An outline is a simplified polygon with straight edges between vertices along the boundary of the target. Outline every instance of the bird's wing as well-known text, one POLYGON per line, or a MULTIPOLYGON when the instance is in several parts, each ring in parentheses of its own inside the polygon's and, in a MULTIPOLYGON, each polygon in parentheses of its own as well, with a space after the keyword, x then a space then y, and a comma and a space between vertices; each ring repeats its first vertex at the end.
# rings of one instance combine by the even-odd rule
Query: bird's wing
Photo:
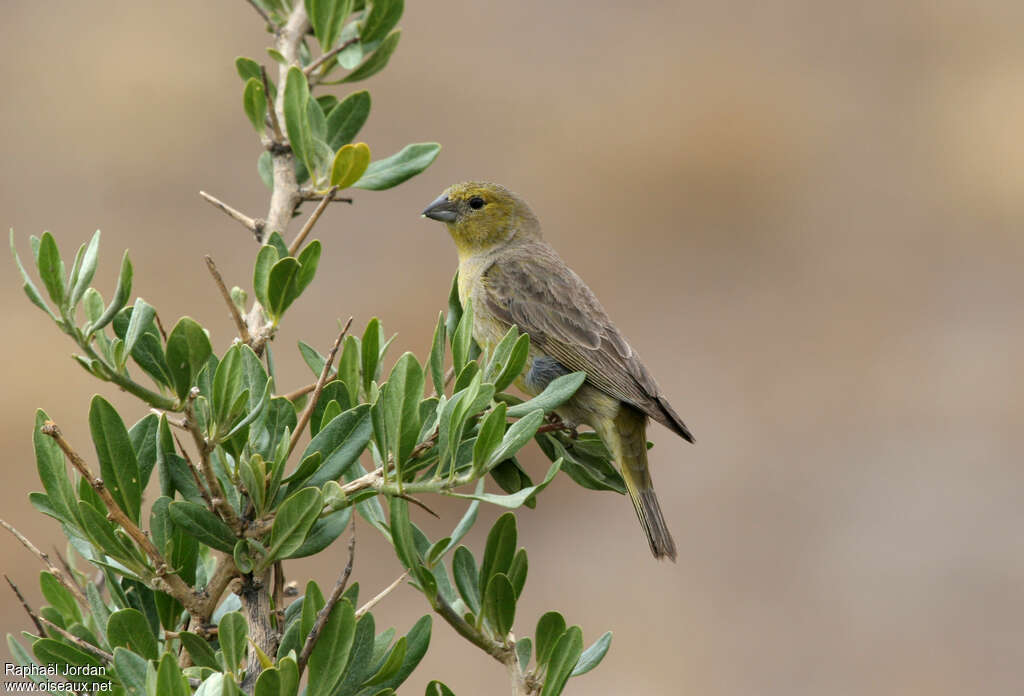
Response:
POLYGON ((585 371, 589 383, 609 395, 632 405, 688 440, 693 441, 690 431, 661 394, 655 381, 610 319, 592 292, 548 245, 531 245, 491 265, 483 276, 483 299, 491 313, 505 323, 517 325, 540 351, 555 358, 571 371, 585 371))

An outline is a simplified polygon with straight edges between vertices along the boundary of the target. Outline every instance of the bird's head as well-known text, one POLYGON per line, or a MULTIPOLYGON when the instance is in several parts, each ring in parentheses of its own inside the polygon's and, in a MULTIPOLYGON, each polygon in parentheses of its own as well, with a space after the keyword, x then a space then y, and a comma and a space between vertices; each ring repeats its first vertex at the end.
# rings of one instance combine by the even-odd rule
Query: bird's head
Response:
POLYGON ((460 255, 470 255, 486 251, 517 241, 541 236, 538 220, 529 207, 519 196, 500 185, 483 182, 467 182, 451 186, 422 212, 424 216, 445 223, 458 248, 460 255))

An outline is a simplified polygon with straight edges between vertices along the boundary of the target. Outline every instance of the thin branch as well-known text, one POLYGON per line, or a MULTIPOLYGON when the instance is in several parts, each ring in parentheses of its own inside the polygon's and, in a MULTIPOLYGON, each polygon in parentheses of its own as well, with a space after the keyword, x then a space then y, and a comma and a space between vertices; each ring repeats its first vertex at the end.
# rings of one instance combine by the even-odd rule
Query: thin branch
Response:
POLYGON ((303 396, 313 391, 316 386, 315 382, 284 395, 284 398, 290 401, 294 401, 303 396))
POLYGON ((82 596, 84 599, 84 590, 76 577, 75 572, 68 560, 64 556, 56 546, 54 546, 54 552, 62 568, 71 582, 82 591, 82 596))
MULTIPOLYGON (((323 199, 327 194, 324 192, 320 192, 307 189, 302 189, 297 193, 302 201, 311 201, 323 199)), ((352 204, 355 200, 351 198, 345 198, 333 197, 332 201, 338 203, 345 203, 352 204)))
POLYGON ((237 210, 204 191, 199 191, 199 195, 233 219, 243 225, 259 239, 260 239, 264 225, 263 221, 252 218, 237 210))
POLYGON ((45 636, 46 634, 45 630, 40 622, 39 617, 35 614, 15 583, 5 574, 4 575, 5 579, 21 603, 23 607, 35 625, 40 636, 45 636))
POLYGON ((273 570, 274 574, 273 596, 274 614, 277 620, 276 628, 279 632, 283 632, 285 610, 284 609, 284 597, 286 581, 282 561, 278 560, 274 564, 273 570))
POLYGON ((240 574, 231 554, 221 553, 213 574, 202 591, 205 597, 198 616, 196 617, 200 623, 198 633, 206 637, 212 635, 207 625, 219 602, 220 598, 232 580, 240 574))
MULTIPOLYGON (((286 142, 286 140, 280 126, 275 109, 272 104, 268 111, 268 115, 273 135, 272 144, 279 146, 286 142)), ((269 82, 267 76, 265 67, 261 63, 260 72, 265 96, 268 101, 270 100, 269 82)))
POLYGON ((66 577, 64 572, 52 564, 48 555, 37 547, 26 537, 19 531, 5 520, 0 519, 0 525, 6 529, 27 549, 41 560, 49 572, 56 577, 59 582, 75 595, 76 599, 84 606, 88 606, 88 601, 84 593, 73 580, 73 575, 71 580, 66 577))
POLYGON ((212 257, 209 254, 204 256, 207 266, 228 308, 232 319, 235 324, 239 336, 244 343, 249 344, 252 340, 247 327, 239 312, 238 308, 235 304, 212 257))
POLYGON ((50 629, 57 633, 80 649, 93 655, 108 664, 113 663, 113 655, 83 640, 50 621, 44 617, 39 617, 41 622, 50 627, 50 629))
MULTIPOLYGON (((215 510, 210 493, 198 474, 196 468, 183 444, 176 433, 171 433, 184 459, 202 498, 203 498, 211 512, 215 512, 215 510)), ((181 427, 188 431, 188 426, 183 423, 181 427)))
POLYGON ((253 0, 246 0, 251 7, 256 11, 265 22, 269 28, 277 30, 273 22, 267 13, 253 0))
POLYGON ((349 39, 338 46, 325 53, 318 58, 303 69, 304 74, 308 77, 312 76, 313 72, 322 65, 350 46, 360 41, 360 37, 357 36, 349 39))
POLYGON ((298 669, 300 677, 305 669, 311 654, 334 607, 341 598, 345 590, 353 568, 356 537, 353 517, 353 529, 352 536, 348 545, 348 559, 347 563, 323 608, 318 613, 314 625, 307 636, 298 659, 298 669))
POLYGON ((155 584, 179 601, 191 614, 199 610, 199 602, 193 591, 184 580, 175 573, 149 538, 118 505, 113 498, 102 479, 95 477, 86 462, 70 445, 64 438, 58 426, 48 419, 41 429, 42 433, 54 439, 70 462, 85 478, 104 503, 108 511, 108 517, 122 528, 152 561, 155 567, 155 584))
POLYGON ((212 444, 203 434, 196 417, 194 404, 199 395, 198 387, 193 387, 190 391, 186 400, 185 409, 186 424, 193 437, 196 446, 199 451, 202 471, 212 497, 211 503, 224 521, 236 532, 241 529, 241 523, 233 507, 227 501, 219 480, 213 470, 210 455, 214 448, 212 444))
POLYGON ((327 192, 292 242, 289 248, 289 255, 295 257, 302 244, 333 198, 339 189, 339 186, 332 186, 327 192))
POLYGON ((440 519, 439 515, 425 504, 417 499, 407 494, 401 493, 396 496, 416 505, 431 515, 438 519, 440 519))
POLYGON ((311 397, 299 419, 295 429, 291 436, 288 452, 288 456, 290 456, 309 420, 313 410, 317 403, 330 374, 333 361, 351 325, 353 318, 350 316, 344 327, 338 336, 328 355, 311 397))
POLYGON ((408 577, 409 571, 407 570, 388 586, 374 597, 369 600, 355 612, 356 619, 360 618, 375 607, 381 601, 396 588, 408 577))

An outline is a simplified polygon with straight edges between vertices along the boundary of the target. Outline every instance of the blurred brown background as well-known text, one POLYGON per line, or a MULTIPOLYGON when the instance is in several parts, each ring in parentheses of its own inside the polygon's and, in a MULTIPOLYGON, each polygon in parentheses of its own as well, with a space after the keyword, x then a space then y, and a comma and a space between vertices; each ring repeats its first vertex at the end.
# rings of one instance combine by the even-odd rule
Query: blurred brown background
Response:
MULTIPOLYGON (((516 624, 529 634, 541 612, 555 607, 583 626, 588 643, 610 627, 616 636, 605 664, 568 687, 573 694, 1012 694, 1024 682, 1024 475, 1020 459, 1024 273, 1024 4, 1012 1, 808 2, 556 2, 409 2, 402 43, 387 71, 368 83, 375 105, 362 137, 380 157, 411 141, 438 140, 445 148, 429 172, 390 193, 358 192, 355 206, 333 206, 316 231, 327 242, 319 278, 291 312, 274 346, 284 388, 310 380, 293 347, 299 337, 327 349, 339 318, 380 316, 400 350, 425 354, 436 312, 443 306, 456 257, 443 228, 417 215, 448 184, 471 177, 498 180, 523 194, 541 217, 550 240, 599 295, 699 438, 695 448, 653 427, 655 480, 680 549, 677 565, 654 563, 625 498, 584 492, 562 476, 520 522, 532 569, 516 624)), ((120 251, 128 246, 136 269, 135 291, 157 306, 166 321, 189 311, 213 330, 215 349, 227 347, 233 331, 200 259, 212 253, 230 283, 247 286, 255 246, 245 232, 195 195, 202 188, 259 217, 268 198, 253 169, 259 147, 244 116, 232 59, 241 54, 267 61, 260 21, 243 2, 4 2, 0 72, 0 227, 14 226, 21 255, 30 255, 26 237, 50 228, 67 254, 99 227, 104 234, 98 285, 109 298, 120 251)), ((68 360, 72 347, 24 297, 10 261, 0 264, 5 312, 2 515, 47 549, 62 541, 56 525, 32 511, 25 494, 40 488, 29 446, 33 409, 42 405, 86 451, 88 398, 98 389, 139 417, 144 412, 68 360)), ((506 692, 502 668, 435 619, 432 650, 402 693, 421 693, 427 679, 442 678, 460 695, 506 692)), ((398 574, 398 565, 363 525, 355 571, 368 598, 398 574)), ((2 534, 3 567, 38 605, 37 561, 2 534)), ((404 631, 426 607, 412 590, 403 587, 376 614, 404 631)), ((341 543, 314 563, 294 564, 295 579, 331 583, 344 561, 341 543)), ((1 590, 2 629, 15 632, 29 624, 11 595, 1 590)), ((470 541, 478 546, 495 511, 490 509, 470 541)), ((452 524, 460 508, 446 505, 444 524, 452 524)))

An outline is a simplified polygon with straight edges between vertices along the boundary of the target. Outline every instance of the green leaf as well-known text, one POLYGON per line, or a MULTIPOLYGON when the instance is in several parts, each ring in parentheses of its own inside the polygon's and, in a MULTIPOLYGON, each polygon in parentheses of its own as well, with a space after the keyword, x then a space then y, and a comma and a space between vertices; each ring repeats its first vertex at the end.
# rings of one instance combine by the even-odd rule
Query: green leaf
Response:
POLYGON ((201 667, 207 667, 214 670, 220 670, 221 666, 211 645, 204 639, 194 633, 186 631, 181 631, 178 635, 183 645, 192 659, 193 663, 201 667))
POLYGON ((426 689, 425 696, 455 696, 455 694, 444 684, 434 679, 433 681, 429 682, 426 689))
POLYGON ((297 296, 296 285, 301 266, 296 258, 286 257, 275 263, 269 275, 267 289, 267 297, 268 303, 266 308, 273 319, 279 320, 285 310, 297 296))
POLYGON ((586 372, 576 372, 553 379, 541 393, 535 397, 522 403, 509 407, 507 415, 516 418, 520 418, 538 409, 548 412, 560 406, 573 396, 586 379, 586 372))
POLYGON ((238 414, 232 414, 232 408, 239 396, 243 391, 243 386, 244 367, 242 349, 243 344, 239 343, 228 349, 215 371, 211 398, 214 421, 219 425, 227 425, 238 414))
POLYGON ((450 493, 445 494, 453 497, 477 500, 512 509, 516 508, 528 502, 531 497, 545 488, 553 479, 561 467, 562 462, 560 458, 550 467, 543 481, 539 484, 525 488, 515 493, 507 495, 500 495, 481 493, 468 494, 450 493))
POLYGON ((342 412, 351 409, 354 405, 344 382, 337 380, 326 383, 323 389, 319 400, 314 406, 310 421, 311 433, 314 437, 327 423, 342 412), (335 405, 333 409, 328 408, 331 404, 335 405), (330 409, 331 413, 327 414, 330 409))
POLYGON ((11 253, 13 257, 21 275, 23 283, 23 290, 31 302, 48 314, 53 321, 60 322, 58 318, 48 306, 37 288, 26 271, 17 253, 14 241, 14 232, 12 228, 10 231, 10 245, 11 253))
POLYGON ((156 310, 141 298, 137 298, 132 309, 129 323, 124 340, 124 350, 126 355, 131 354, 141 336, 151 325, 154 320, 156 314, 156 310))
POLYGON ((267 556, 263 563, 263 568, 280 558, 286 558, 303 544, 310 529, 316 521, 322 509, 322 494, 318 488, 309 487, 298 491, 286 499, 279 509, 273 523, 267 556))
POLYGON ((536 660, 539 667, 546 665, 550 658, 557 642, 566 631, 566 623, 564 618, 559 612, 551 611, 541 616, 538 622, 535 633, 536 649, 536 660))
POLYGON ((593 644, 584 651, 583 651, 570 675, 572 677, 576 677, 586 673, 598 666, 606 654, 610 646, 612 637, 612 633, 609 631, 604 634, 593 644))
POLYGON ((367 325, 362 338, 362 361, 363 389, 369 392, 371 383, 376 379, 379 371, 381 352, 380 344, 382 331, 379 320, 374 316, 367 325))
POLYGON ((133 608, 127 608, 113 613, 107 623, 106 630, 110 647, 124 647, 148 659, 154 660, 158 658, 159 652, 157 642, 149 623, 144 615, 139 611, 133 608))
POLYGON ((289 141, 298 160, 306 163, 310 161, 313 147, 312 136, 307 107, 310 95, 307 79, 299 67, 292 66, 288 69, 284 91, 284 109, 285 125, 289 141))
POLYGON ((425 379, 422 368, 413 354, 406 351, 397 361, 388 379, 388 388, 382 396, 385 425, 389 448, 393 454, 396 465, 400 467, 405 463, 417 442, 421 423, 419 411, 419 404, 422 399, 425 379))
POLYGON ((323 463, 321 467, 307 483, 312 486, 321 486, 329 480, 336 480, 356 462, 359 456, 364 450, 372 434, 372 425, 369 414, 370 405, 362 404, 343 413, 329 422, 310 442, 303 454, 303 460, 315 452, 320 452, 323 457, 323 463))
POLYGON ((322 246, 319 240, 313 240, 306 245, 299 254, 298 259, 300 266, 300 270, 296 282, 296 299, 305 290, 314 278, 319 262, 322 250, 322 246))
POLYGON ((406 568, 413 569, 419 564, 419 557, 413 539, 413 535, 409 519, 408 502, 404 499, 396 497, 390 497, 389 501, 390 507, 390 521, 392 541, 399 559, 406 568))
POLYGON ((308 533, 302 545, 290 554, 288 558, 302 558, 314 555, 325 549, 337 539, 348 525, 351 518, 352 508, 348 507, 333 512, 317 520, 308 533))
POLYGON ((513 513, 509 512, 500 516, 493 525, 488 535, 480 571, 479 582, 479 587, 486 588, 493 576, 499 573, 507 573, 509 569, 516 550, 517 540, 516 518, 513 513))
POLYGON ((476 469, 484 471, 489 469, 488 463, 492 454, 502 441, 505 434, 506 418, 506 404, 499 402, 492 411, 485 416, 481 424, 480 429, 473 448, 473 464, 476 469))
POLYGON ((278 250, 272 245, 264 244, 258 253, 254 269, 254 276, 253 281, 254 293, 258 301, 265 307, 269 306, 268 292, 269 278, 271 270, 278 261, 280 257, 278 250))
POLYGON ((309 581, 306 586, 301 609, 300 626, 301 624, 301 633, 305 636, 309 634, 315 624, 318 614, 327 603, 319 587, 315 581, 309 581))
POLYGON ((88 337, 106 326, 127 303, 131 294, 133 269, 126 250, 122 259, 121 269, 113 298, 103 313, 94 321, 87 326, 85 332, 88 337))
MULTIPOLYGON (((404 682, 421 661, 426 652, 430 642, 432 622, 430 615, 426 615, 420 618, 409 631, 404 638, 407 644, 404 659, 401 666, 395 675, 378 686, 385 690, 395 689, 404 682)), ((382 692, 378 690, 374 696, 378 696, 382 692)))
POLYGON ((52 301, 59 306, 64 306, 65 298, 65 267, 55 240, 49 232, 44 232, 40 241, 37 259, 37 266, 40 276, 52 301))
POLYGON ((155 693, 161 696, 188 696, 192 693, 188 683, 176 661, 175 656, 170 653, 165 653, 160 660, 157 672, 156 689, 155 693))
POLYGON ((494 382, 497 391, 502 391, 512 384, 522 373, 529 353, 529 337, 526 333, 518 336, 509 354, 507 361, 499 370, 494 382))
POLYGON ((521 671, 526 672, 530 661, 532 646, 532 640, 528 637, 524 637, 515 642, 515 648, 521 671))
POLYGON ((185 399, 194 384, 199 373, 207 363, 212 351, 208 336, 201 326, 194 320, 189 317, 183 317, 177 323, 168 337, 166 352, 167 365, 172 375, 175 391, 179 399, 185 399))
POLYGON ((94 277, 98 259, 98 249, 101 231, 97 230, 85 248, 80 258, 80 262, 72 272, 69 282, 70 290, 68 301, 68 312, 72 314, 94 277))
POLYGON ((360 40, 366 46, 384 38, 397 24, 402 15, 404 8, 404 0, 374 0, 370 10, 363 22, 360 33, 360 40))
POLYGON ((89 420, 90 430, 99 461, 101 474, 105 485, 120 508, 135 522, 139 521, 142 492, 140 473, 136 456, 124 424, 116 410, 99 395, 93 397, 90 407, 89 420))
POLYGON ((487 584, 483 601, 483 615, 495 630, 496 636, 503 638, 511 631, 514 622, 516 599, 516 594, 507 576, 502 573, 496 573, 487 584))
POLYGON ((525 583, 528 571, 528 560, 525 548, 520 548, 516 553, 507 574, 514 590, 516 598, 520 597, 525 583))
POLYGON ((33 431, 33 441, 39 477, 55 511, 64 522, 73 523, 77 518, 77 498, 67 473, 64 456, 54 439, 42 433, 41 429, 49 420, 47 414, 40 409, 36 411, 35 425, 33 431))
POLYGON ((442 147, 437 143, 418 143, 408 145, 397 153, 387 158, 371 163, 362 177, 352 186, 369 190, 383 190, 391 188, 409 179, 425 170, 436 158, 442 147))
POLYGON ((185 531, 193 536, 201 543, 227 553, 233 553, 234 547, 237 540, 230 528, 210 511, 201 505, 186 501, 175 501, 170 504, 168 509, 171 520, 185 531))
POLYGON ((307 0, 306 5, 311 25, 323 51, 325 52, 331 49, 339 39, 341 29, 352 9, 353 0, 307 0))
POLYGON ((113 666, 117 676, 130 693, 137 694, 146 694, 146 678, 149 664, 147 660, 131 651, 121 647, 113 649, 113 666))
POLYGON ((81 502, 78 505, 78 516, 82 530, 97 549, 103 553, 124 562, 132 562, 135 557, 114 533, 113 525, 91 503, 81 502))
POLYGON ((436 394, 440 395, 444 394, 444 366, 446 337, 444 313, 440 312, 433 336, 432 345, 429 360, 429 367, 432 380, 436 394))
POLYGON ((267 114, 268 104, 261 78, 254 77, 247 80, 243 94, 243 109, 256 131, 261 134, 266 130, 265 121, 267 114))
POLYGON ((353 606, 348 600, 342 600, 335 605, 309 658, 308 667, 309 674, 317 675, 316 679, 312 680, 307 688, 307 696, 327 696, 334 693, 337 685, 341 682, 349 657, 355 633, 356 623, 353 606))
POLYGON ((544 686, 541 692, 541 696, 558 696, 562 691, 581 655, 583 647, 582 632, 578 626, 572 626, 559 639, 551 653, 544 686))
POLYGON ((466 547, 460 545, 455 550, 452 562, 452 571, 454 580, 459 592, 466 604, 474 614, 479 614, 481 606, 481 596, 478 573, 473 555, 466 547))
POLYGON ((218 625, 218 640, 223 653, 224 667, 231 672, 235 672, 245 658, 247 645, 248 625, 246 618, 239 612, 229 612, 222 617, 218 625))
POLYGON ((272 192, 274 188, 273 158, 269 151, 264 150, 259 156, 257 162, 257 172, 261 180, 264 184, 266 188, 272 192))
POLYGON ((395 676, 400 669, 405 658, 407 647, 407 641, 404 636, 399 639, 391 650, 383 663, 374 675, 368 680, 364 682, 364 686, 368 686, 380 684, 387 681, 395 676))
POLYGON ((352 142, 367 120, 371 106, 371 99, 369 94, 366 90, 353 93, 328 112, 326 120, 327 143, 333 150, 337 150, 346 144, 352 142))
POLYGON ((370 163, 370 151, 368 146, 364 143, 342 145, 338 150, 333 160, 330 177, 331 186, 337 186, 341 189, 348 188, 362 177, 370 163))
POLYGON ((82 615, 78 605, 73 595, 54 575, 47 571, 40 571, 40 585, 43 596, 61 615, 64 619, 66 624, 82 621, 82 615))
POLYGON ((385 67, 400 41, 401 31, 395 31, 383 39, 375 51, 354 70, 339 82, 343 83, 354 82, 366 79, 374 75, 385 67))
POLYGON ((544 410, 538 409, 533 411, 510 426, 498 446, 492 451, 484 463, 484 469, 488 470, 496 464, 513 456, 528 442, 533 438, 537 430, 544 421, 544 410))
POLYGON ((464 307, 462 315, 452 338, 453 365, 457 374, 461 373, 472 358, 471 351, 473 340, 472 332, 473 324, 473 310, 471 299, 464 307))

